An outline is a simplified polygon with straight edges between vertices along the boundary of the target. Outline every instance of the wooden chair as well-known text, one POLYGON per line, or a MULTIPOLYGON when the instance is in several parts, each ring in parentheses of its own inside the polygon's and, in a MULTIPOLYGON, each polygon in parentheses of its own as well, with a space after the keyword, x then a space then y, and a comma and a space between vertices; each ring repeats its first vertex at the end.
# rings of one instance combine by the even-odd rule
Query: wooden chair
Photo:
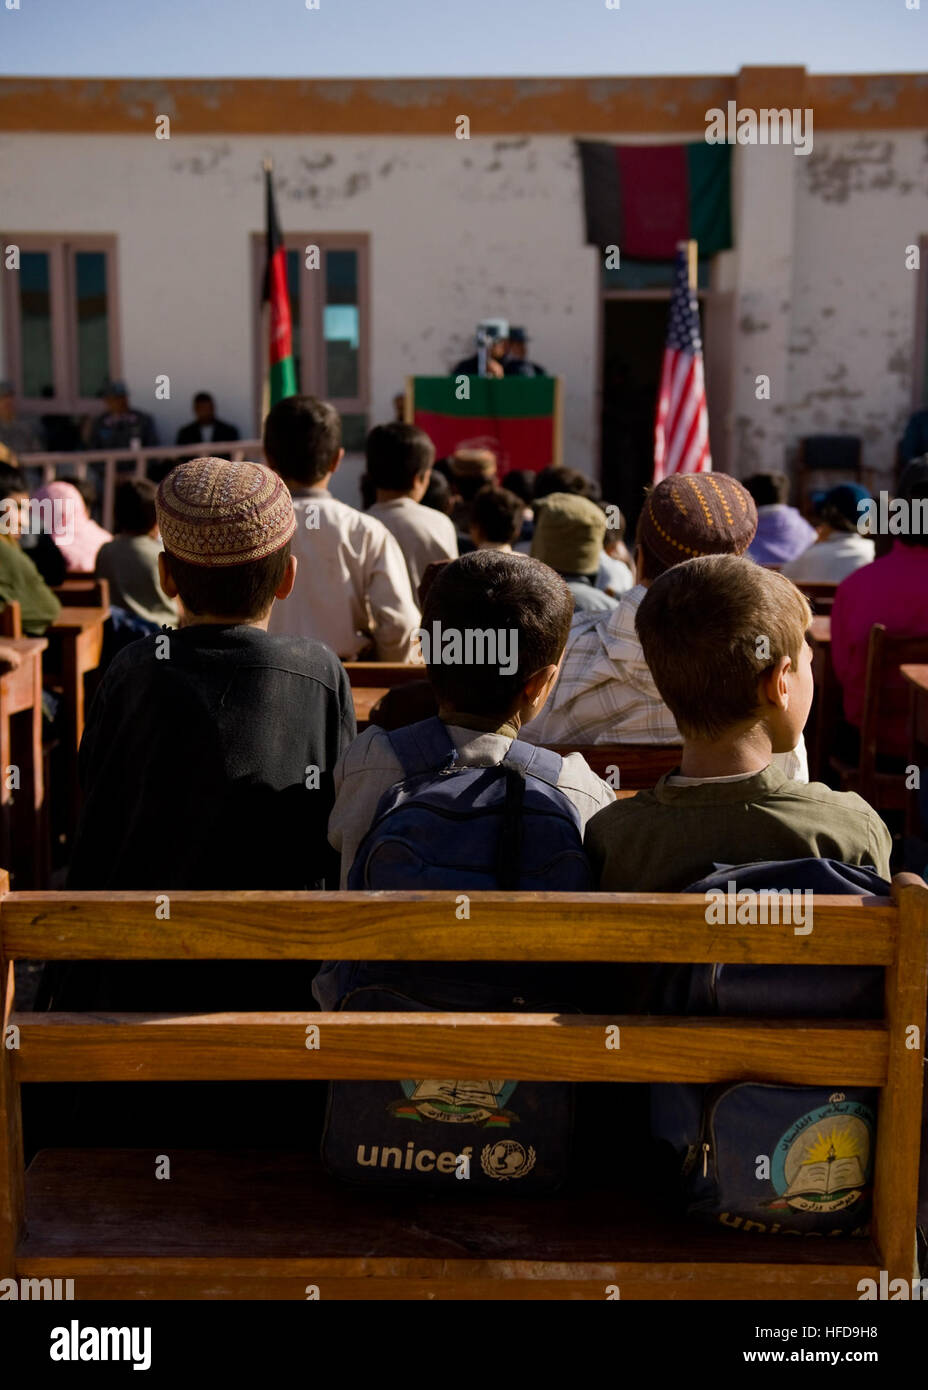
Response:
POLYGON ((836 582, 803 582, 796 585, 809 601, 815 615, 830 616, 832 609, 836 590, 838 586, 836 582))
POLYGON ((637 744, 559 745, 552 749, 564 758, 572 753, 580 753, 598 776, 612 780, 616 786, 629 791, 652 789, 661 777, 679 765, 682 749, 680 745, 637 744), (614 775, 618 768, 618 778, 614 775))
POLYGON ((351 685, 358 688, 369 687, 391 688, 427 678, 427 670, 424 665, 408 663, 368 662, 345 662, 344 665, 349 677, 351 685))
POLYGON ((21 639, 23 635, 22 629, 21 606, 18 601, 10 600, 0 611, 0 637, 14 639, 21 639))
POLYGON ((884 772, 877 769, 877 749, 880 725, 880 710, 887 674, 905 664, 928 664, 928 637, 904 638, 889 636, 884 625, 876 623, 871 629, 868 650, 864 703, 860 735, 860 758, 856 768, 834 755, 830 759, 830 766, 839 774, 842 790, 853 790, 877 810, 905 810, 909 828, 914 824, 916 792, 906 787, 906 775, 901 772, 884 772))
POLYGON ((53 590, 63 607, 99 607, 108 608, 110 605, 109 580, 103 579, 71 576, 53 590))
POLYGON ((451 893, 171 893, 170 919, 158 920, 152 893, 12 893, 0 898, 0 963, 5 1023, 19 1044, 0 1048, 0 1278, 73 1277, 76 1298, 305 1298, 308 1283, 325 1299, 603 1299, 610 1284, 626 1299, 858 1299, 861 1278, 912 1279, 924 1052, 907 1046, 911 1023, 924 1026, 928 972, 928 886, 912 874, 894 879, 892 900, 823 897, 814 901, 815 932, 802 938, 772 923, 734 931, 708 924, 702 895, 472 893, 465 934, 451 893), (782 1084, 880 1087, 871 1230, 866 1238, 798 1240, 690 1226, 612 1178, 608 1153, 591 1154, 586 1181, 536 1203, 507 1194, 389 1194, 353 1191, 326 1178, 310 1153, 177 1151, 169 1185, 153 1180, 153 1151, 41 1150, 24 1175, 19 1086, 33 1082, 366 1079, 452 1075, 616 1083, 774 1081, 782 1084), (880 966, 886 972, 885 1017, 869 1022, 470 1013, 334 1013, 193 1015, 14 1014, 13 960, 179 960, 459 960, 463 950, 469 960, 727 962, 880 966), (620 1026, 618 1050, 606 1047, 609 1026, 620 1026), (318 1026, 318 1048, 306 1045, 310 1025, 318 1026))

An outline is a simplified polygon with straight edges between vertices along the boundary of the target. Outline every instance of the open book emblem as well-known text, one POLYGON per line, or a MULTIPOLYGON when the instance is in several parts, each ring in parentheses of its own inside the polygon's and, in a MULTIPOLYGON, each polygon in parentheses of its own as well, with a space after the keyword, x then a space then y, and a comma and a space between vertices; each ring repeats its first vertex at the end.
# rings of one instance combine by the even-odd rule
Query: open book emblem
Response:
POLYGON ((861 1103, 833 1100, 829 1105, 803 1115, 780 1140, 774 1158, 772 1178, 782 1204, 807 1212, 835 1212, 849 1207, 860 1200, 867 1188, 870 1172, 874 1122, 873 1112, 861 1103))
POLYGON ((519 1083, 505 1080, 464 1081, 460 1080, 412 1080, 400 1082, 405 1099, 391 1103, 389 1111, 397 1117, 421 1121, 426 1118, 449 1123, 473 1123, 486 1128, 507 1127, 519 1118, 517 1114, 507 1109, 506 1103, 519 1083))

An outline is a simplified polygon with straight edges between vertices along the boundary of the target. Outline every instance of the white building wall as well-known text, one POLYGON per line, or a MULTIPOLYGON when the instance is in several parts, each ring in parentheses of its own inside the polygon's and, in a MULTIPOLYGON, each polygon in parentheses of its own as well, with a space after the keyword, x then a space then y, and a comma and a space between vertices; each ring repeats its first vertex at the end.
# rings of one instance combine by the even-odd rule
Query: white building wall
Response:
MULTIPOLYGON (((0 134, 0 239, 17 232, 98 232, 117 236, 123 368, 136 404, 152 412, 165 441, 189 416, 189 395, 198 388, 213 390, 221 413, 247 433, 254 431, 254 296, 250 237, 263 231, 262 158, 273 154, 280 217, 285 232, 367 232, 371 248, 371 418, 386 419, 408 373, 441 373, 468 351, 476 319, 495 312, 529 328, 533 357, 564 378, 564 462, 594 474, 598 467, 597 251, 585 245, 579 169, 572 140, 564 137, 471 138, 239 137, 224 139, 0 134), (172 400, 154 401, 155 376, 170 375, 172 400)), ((917 272, 904 269, 904 248, 928 232, 924 135, 916 132, 817 135, 810 158, 759 148, 735 148, 735 250, 723 278, 736 293, 730 362, 734 385, 732 471, 782 466, 795 439, 804 433, 846 430, 864 435, 866 464, 886 467, 909 409, 917 272), (765 370, 773 377, 771 402, 754 401, 752 378, 765 370), (775 227, 776 264, 763 261, 775 227), (764 177, 760 165, 765 156, 779 177, 764 177)))
POLYGON ((789 430, 797 438, 810 433, 847 432, 863 436, 865 466, 886 473, 893 469, 896 443, 911 411, 914 337, 919 271, 905 268, 905 249, 928 232, 928 153, 924 133, 893 131, 885 133, 816 135, 813 155, 797 161, 796 226, 789 384, 789 430))
POLYGON ((262 157, 273 154, 280 221, 285 232, 366 231, 371 237, 371 411, 373 420, 392 417, 392 398, 410 374, 441 373, 472 349, 473 326, 490 312, 528 326, 536 359, 565 378, 564 460, 589 472, 596 442, 593 414, 597 332, 595 250, 583 244, 582 204, 572 142, 566 139, 340 138, 141 139, 135 136, 16 136, 0 137, 0 213, 2 232, 53 231, 112 233, 118 241, 123 370, 136 404, 154 414, 163 440, 190 416, 189 397, 198 387, 214 391, 219 411, 246 432, 254 430, 252 233, 263 231, 262 157), (172 400, 154 401, 155 376, 170 374, 172 400))

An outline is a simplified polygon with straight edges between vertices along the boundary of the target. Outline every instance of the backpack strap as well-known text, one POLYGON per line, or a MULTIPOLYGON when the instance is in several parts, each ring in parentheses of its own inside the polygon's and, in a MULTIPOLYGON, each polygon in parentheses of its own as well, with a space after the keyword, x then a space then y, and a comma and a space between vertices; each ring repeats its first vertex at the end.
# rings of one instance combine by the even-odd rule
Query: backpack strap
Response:
POLYGON ((442 768, 455 759, 456 750, 445 725, 436 715, 423 721, 388 732, 387 736, 393 751, 402 765, 404 777, 410 777, 442 768))
POLYGON ((543 781, 556 788, 563 763, 562 756, 547 749, 514 739, 502 763, 503 767, 518 768, 523 776, 530 775, 543 781))

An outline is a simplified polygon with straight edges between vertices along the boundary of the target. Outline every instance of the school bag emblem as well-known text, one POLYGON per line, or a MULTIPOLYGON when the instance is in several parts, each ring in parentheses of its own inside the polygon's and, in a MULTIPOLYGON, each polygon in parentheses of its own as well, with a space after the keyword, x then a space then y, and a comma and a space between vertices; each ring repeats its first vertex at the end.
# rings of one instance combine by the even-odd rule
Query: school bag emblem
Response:
POLYGON ((450 1080, 408 1080, 400 1083, 404 1093, 404 1100, 392 1102, 388 1111, 398 1118, 421 1122, 426 1119, 450 1124, 470 1123, 486 1128, 506 1128, 520 1117, 504 1106, 518 1084, 514 1081, 492 1080, 474 1082, 450 1080))
POLYGON ((771 1177, 779 1197, 769 1204, 771 1208, 788 1207, 805 1212, 828 1213, 842 1211, 861 1201, 869 1187, 873 1141, 874 1117, 869 1107, 856 1102, 847 1104, 843 1093, 834 1093, 827 1106, 811 1111, 799 1118, 782 1137, 774 1153, 771 1177))
POLYGON ((533 1146, 526 1148, 515 1140, 505 1140, 484 1147, 481 1152, 481 1167, 489 1177, 503 1181, 523 1177, 532 1170, 536 1161, 536 1152, 533 1146))

